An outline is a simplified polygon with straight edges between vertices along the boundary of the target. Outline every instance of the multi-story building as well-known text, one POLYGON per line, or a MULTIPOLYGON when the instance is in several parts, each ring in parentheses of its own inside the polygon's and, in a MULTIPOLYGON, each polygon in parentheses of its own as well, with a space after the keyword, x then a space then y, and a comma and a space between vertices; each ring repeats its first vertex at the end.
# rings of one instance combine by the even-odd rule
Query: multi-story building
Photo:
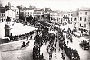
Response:
POLYGON ((42 16, 44 15, 44 9, 35 9, 34 12, 34 17, 38 18, 39 20, 43 20, 42 16))
POLYGON ((61 16, 60 12, 56 11, 52 11, 50 14, 50 20, 53 22, 58 23, 62 22, 60 20, 60 16, 61 16))
POLYGON ((34 9, 30 8, 22 8, 24 9, 20 10, 20 16, 21 18, 25 18, 30 16, 34 17, 34 9))
POLYGON ((69 20, 68 13, 67 12, 63 12, 62 24, 64 25, 68 24, 69 20))
POLYGON ((43 16, 44 20, 50 22, 50 14, 52 10, 49 8, 44 8, 44 15, 43 16))
POLYGON ((15 11, 15 19, 19 19, 19 9, 17 7, 11 6, 11 9, 15 11))
POLYGON ((79 28, 78 23, 79 25, 78 16, 78 11, 72 11, 72 25, 74 29, 78 30, 78 26, 79 28))
POLYGON ((0 22, 2 22, 6 20, 5 15, 5 8, 4 7, 0 7, 0 22))
POLYGON ((83 9, 79 9, 78 13, 79 13, 78 17, 79 25, 79 30, 82 34, 86 34, 90 35, 90 9, 89 8, 85 8, 83 9))
POLYGON ((73 15, 72 11, 68 12, 67 11, 69 19, 68 22, 70 24, 72 24, 73 15))
POLYGON ((10 16, 11 21, 14 21, 16 19, 15 14, 15 10, 10 9, 6 11, 5 10, 6 20, 8 16, 9 18, 10 16))
POLYGON ((19 19, 19 9, 13 6, 12 7, 10 2, 9 1, 8 6, 5 6, 5 10, 6 20, 8 16, 9 18, 10 16, 11 20, 14 20, 19 19))

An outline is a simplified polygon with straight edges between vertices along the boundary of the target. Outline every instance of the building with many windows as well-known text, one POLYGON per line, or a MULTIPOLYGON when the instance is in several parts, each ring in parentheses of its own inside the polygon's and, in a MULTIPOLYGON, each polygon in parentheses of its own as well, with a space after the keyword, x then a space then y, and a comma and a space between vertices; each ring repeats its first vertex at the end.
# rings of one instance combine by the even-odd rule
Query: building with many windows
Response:
POLYGON ((50 14, 50 20, 55 23, 61 23, 61 17, 62 19, 61 15, 61 12, 59 11, 52 11, 50 14))
POLYGON ((20 10, 20 19, 24 19, 23 20, 28 17, 30 16, 34 17, 34 9, 30 8, 24 8, 20 10))
POLYGON ((11 9, 14 10, 15 10, 15 19, 19 19, 19 9, 17 7, 11 6, 11 9))
POLYGON ((78 26, 79 28, 78 23, 79 25, 78 16, 78 11, 72 11, 72 23, 73 29, 74 27, 77 31, 79 29, 78 26))
POLYGON ((72 24, 73 16, 73 15, 72 11, 68 12, 67 11, 69 19, 68 22, 70 24, 72 24))
POLYGON ((34 17, 38 18, 39 20, 43 20, 42 16, 44 15, 44 9, 38 9, 38 8, 34 10, 34 17))
POLYGON ((64 25, 68 24, 69 20, 69 17, 67 12, 63 12, 63 17, 62 20, 63 18, 62 23, 64 25))
POLYGON ((90 35, 90 9, 89 8, 85 8, 83 9, 79 9, 78 14, 79 14, 78 17, 79 24, 78 27, 79 25, 79 30, 82 34, 86 34, 90 35))
POLYGON ((5 15, 5 8, 4 7, 0 7, 0 22, 2 22, 6 20, 5 15))

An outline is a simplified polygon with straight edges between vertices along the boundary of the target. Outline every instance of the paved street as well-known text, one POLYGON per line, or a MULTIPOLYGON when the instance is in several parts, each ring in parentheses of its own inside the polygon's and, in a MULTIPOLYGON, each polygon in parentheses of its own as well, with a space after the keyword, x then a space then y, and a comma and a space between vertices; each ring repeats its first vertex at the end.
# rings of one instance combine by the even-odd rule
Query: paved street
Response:
MULTIPOLYGON (((65 41, 67 43, 67 39, 69 42, 68 44, 69 47, 73 48, 73 49, 76 49, 78 52, 80 56, 80 60, 90 60, 90 50, 84 50, 80 47, 79 43, 80 43, 80 40, 82 39, 75 37, 74 36, 72 37, 73 38, 73 43, 70 42, 70 40, 69 40, 65 37, 65 41)), ((70 28, 73 28, 71 26, 69 26, 70 28)), ((66 25, 66 27, 68 27, 68 25, 66 25)), ((66 35, 66 33, 63 34, 66 35)), ((65 26, 63 27, 64 28, 65 26)), ((68 29, 66 28, 66 29, 68 29)))
POLYGON ((1 56, 2 60, 34 60, 31 58, 33 58, 32 54, 33 50, 34 40, 30 40, 30 42, 29 46, 23 49, 20 49, 21 45, 23 41, 9 42, 11 43, 5 44, 0 45, 1 56))
POLYGON ((80 47, 79 43, 81 42, 79 41, 80 39, 81 38, 73 37, 73 43, 69 42, 68 46, 72 48, 77 50, 80 56, 80 59, 83 60, 90 60, 90 51, 86 50, 84 50, 80 47))

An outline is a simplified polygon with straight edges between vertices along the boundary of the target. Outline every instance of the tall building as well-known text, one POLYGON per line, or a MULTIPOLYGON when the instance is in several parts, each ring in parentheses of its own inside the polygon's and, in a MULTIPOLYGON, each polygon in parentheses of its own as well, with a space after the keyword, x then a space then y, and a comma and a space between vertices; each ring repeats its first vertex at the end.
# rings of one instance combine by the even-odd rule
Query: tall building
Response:
POLYGON ((79 25, 79 30, 82 34, 86 34, 90 35, 90 9, 88 8, 83 8, 79 9, 78 13, 79 13, 78 17, 79 25))

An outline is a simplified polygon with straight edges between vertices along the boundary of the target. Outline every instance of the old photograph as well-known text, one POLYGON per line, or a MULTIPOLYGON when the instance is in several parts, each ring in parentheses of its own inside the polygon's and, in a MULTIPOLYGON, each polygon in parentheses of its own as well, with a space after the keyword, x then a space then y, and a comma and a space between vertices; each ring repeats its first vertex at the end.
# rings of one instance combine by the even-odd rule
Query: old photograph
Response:
POLYGON ((90 60, 90 0, 0 0, 0 60, 90 60))

